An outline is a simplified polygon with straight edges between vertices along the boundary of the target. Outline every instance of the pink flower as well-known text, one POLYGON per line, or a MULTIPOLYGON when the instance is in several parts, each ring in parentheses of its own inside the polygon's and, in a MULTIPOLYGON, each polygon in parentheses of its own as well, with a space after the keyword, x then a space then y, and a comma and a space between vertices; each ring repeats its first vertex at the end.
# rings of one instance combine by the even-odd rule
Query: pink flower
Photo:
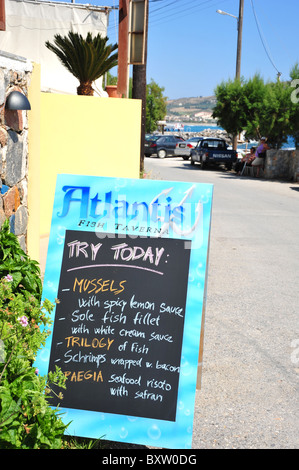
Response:
POLYGON ((18 320, 20 324, 24 327, 26 327, 28 324, 28 320, 26 316, 24 314, 22 317, 18 317, 18 320))
POLYGON ((8 282, 12 282, 13 281, 13 277, 9 274, 5 276, 5 278, 8 282))
POLYGON ((35 370, 35 374, 38 375, 39 373, 39 369, 37 367, 35 370))

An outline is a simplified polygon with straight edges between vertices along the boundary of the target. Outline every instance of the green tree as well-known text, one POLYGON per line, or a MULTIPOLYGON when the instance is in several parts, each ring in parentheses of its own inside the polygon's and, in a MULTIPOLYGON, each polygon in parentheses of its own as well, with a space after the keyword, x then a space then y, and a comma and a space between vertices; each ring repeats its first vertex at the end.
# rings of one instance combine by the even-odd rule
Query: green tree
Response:
POLYGON ((261 120, 265 110, 267 90, 263 79, 257 74, 255 76, 244 83, 242 89, 242 109, 244 121, 243 128, 246 132, 246 138, 259 139, 266 133, 261 128, 261 120))
POLYGON ((288 83, 278 81, 274 83, 270 82, 266 83, 257 73, 252 79, 239 81, 239 80, 224 82, 217 86, 215 91, 217 102, 212 116, 218 120, 218 124, 224 128, 229 134, 236 134, 245 131, 247 139, 260 139, 263 135, 267 137, 270 144, 278 149, 285 142, 290 134, 292 126, 292 122, 291 89, 288 83))
POLYGON ((109 85, 117 85, 117 80, 118 80, 117 76, 113 76, 108 70, 106 77, 106 84, 109 85))
POLYGON ((97 36, 93 37, 91 33, 87 33, 85 40, 80 34, 69 31, 68 36, 62 36, 58 34, 54 36, 54 45, 47 40, 45 44, 48 49, 55 53, 61 62, 67 69, 67 70, 79 80, 80 84, 77 89, 77 95, 87 95, 91 96, 95 93, 92 87, 92 83, 118 64, 117 44, 111 45, 107 45, 108 37, 101 37, 99 33, 97 36))
POLYGON ((215 93, 217 101, 213 113, 213 118, 217 120, 219 125, 225 129, 230 134, 235 135, 241 132, 244 128, 246 121, 244 114, 244 106, 242 88, 242 80, 230 80, 226 82, 223 82, 216 87, 215 93))
POLYGON ((165 119, 167 108, 166 103, 168 98, 163 96, 163 93, 165 89, 164 87, 160 87, 152 78, 151 81, 146 88, 146 132, 150 133, 157 129, 157 121, 165 119))
POLYGON ((280 148, 283 143, 287 142, 289 136, 291 132, 291 115, 292 111, 291 100, 291 89, 289 83, 278 81, 274 83, 268 83, 266 86, 266 95, 265 106, 261 118, 260 126, 263 135, 267 136, 270 145, 276 148, 280 148))

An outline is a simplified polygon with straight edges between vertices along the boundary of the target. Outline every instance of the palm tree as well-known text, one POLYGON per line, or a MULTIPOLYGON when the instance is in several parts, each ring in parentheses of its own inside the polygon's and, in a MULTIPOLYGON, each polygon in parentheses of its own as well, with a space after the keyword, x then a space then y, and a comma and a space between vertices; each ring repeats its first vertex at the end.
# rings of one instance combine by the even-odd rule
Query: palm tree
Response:
POLYGON ((54 45, 47 40, 45 44, 48 49, 55 53, 67 70, 79 80, 80 84, 77 89, 77 95, 84 95, 93 96, 94 92, 92 87, 92 83, 112 68, 118 64, 118 53, 111 54, 118 48, 117 44, 111 45, 107 45, 108 37, 101 37, 99 34, 93 38, 91 33, 87 33, 86 40, 80 34, 69 31, 68 36, 62 36, 57 33, 54 37, 54 45))

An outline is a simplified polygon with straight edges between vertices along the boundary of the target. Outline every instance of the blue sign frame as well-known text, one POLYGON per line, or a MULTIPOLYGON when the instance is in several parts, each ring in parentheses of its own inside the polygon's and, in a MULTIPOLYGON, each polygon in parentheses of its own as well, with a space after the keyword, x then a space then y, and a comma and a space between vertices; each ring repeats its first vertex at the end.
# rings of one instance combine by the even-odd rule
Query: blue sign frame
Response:
MULTIPOLYGON (((186 250, 190 250, 188 283, 176 415, 175 421, 170 421, 68 408, 60 408, 63 421, 70 424, 66 430, 70 435, 84 437, 173 449, 190 449, 192 445, 192 438, 200 337, 202 325, 202 314, 205 302, 213 191, 213 185, 208 184, 150 180, 129 179, 60 174, 57 178, 43 290, 43 298, 53 302, 57 296, 66 230, 95 231, 100 239, 106 232, 131 237, 136 236, 184 239, 186 250)), ((45 376, 48 372, 52 340, 51 334, 44 347, 39 351, 36 362, 40 374, 45 376)), ((53 322, 56 317, 53 311, 53 322)))

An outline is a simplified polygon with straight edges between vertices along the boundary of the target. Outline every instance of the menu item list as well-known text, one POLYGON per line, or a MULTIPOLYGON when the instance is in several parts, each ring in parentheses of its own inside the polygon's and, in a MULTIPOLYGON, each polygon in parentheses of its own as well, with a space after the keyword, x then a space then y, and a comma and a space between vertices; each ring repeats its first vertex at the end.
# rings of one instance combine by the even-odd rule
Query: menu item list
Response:
POLYGON ((185 241, 178 239, 139 237, 119 237, 108 233, 98 238, 94 232, 66 230, 51 348, 49 370, 54 370, 57 364, 68 378, 62 400, 53 395, 50 404, 64 407, 171 421, 175 421, 176 413, 189 267, 190 250, 185 249, 185 241))

